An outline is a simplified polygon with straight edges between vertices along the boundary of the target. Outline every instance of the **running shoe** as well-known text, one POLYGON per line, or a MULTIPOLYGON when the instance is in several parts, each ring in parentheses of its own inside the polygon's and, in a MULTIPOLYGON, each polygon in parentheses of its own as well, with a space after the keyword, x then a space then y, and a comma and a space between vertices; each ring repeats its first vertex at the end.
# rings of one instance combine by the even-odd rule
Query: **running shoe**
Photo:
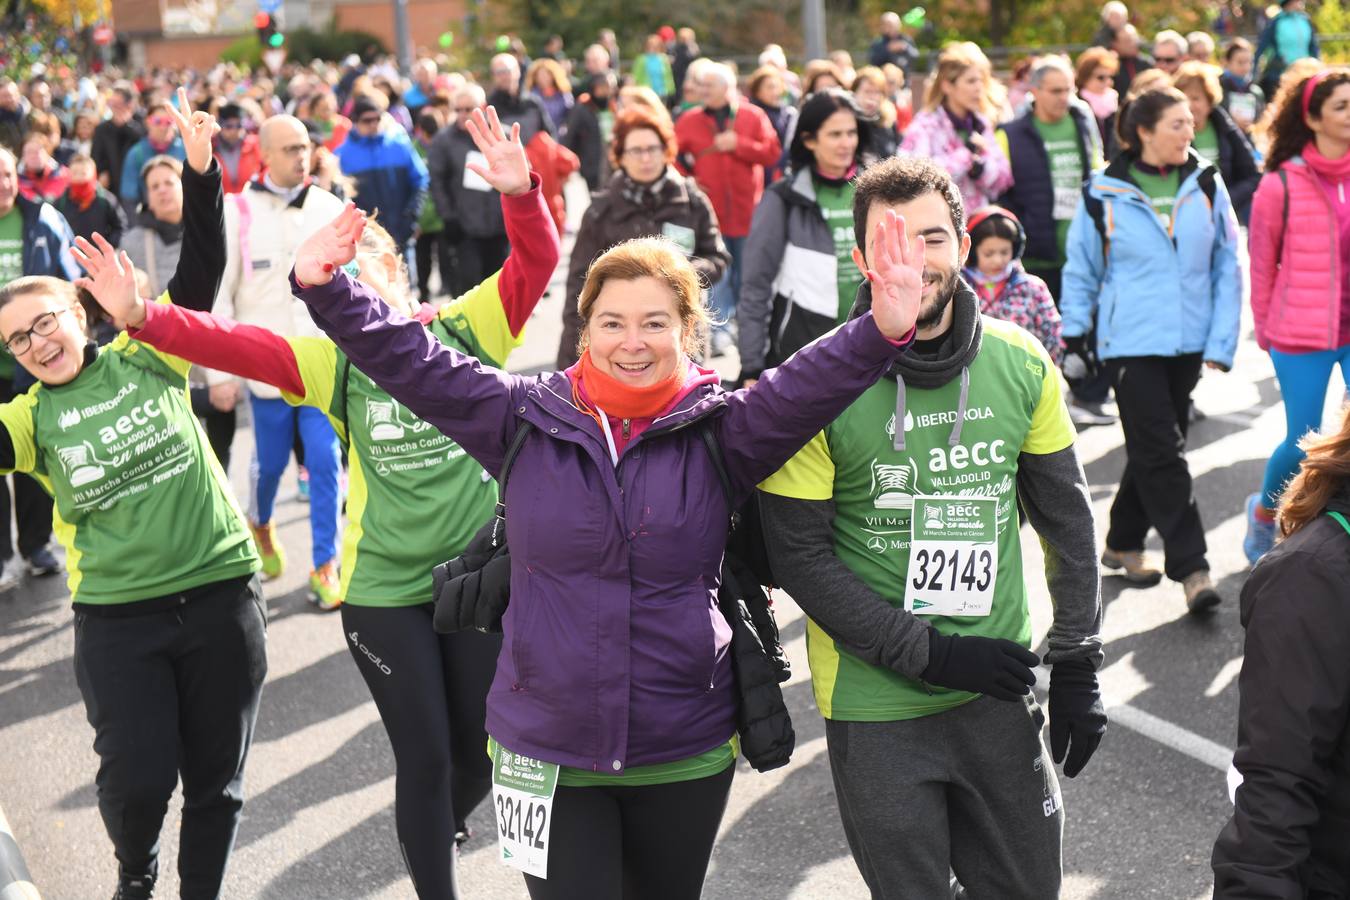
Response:
POLYGON ((251 529, 262 563, 262 573, 264 580, 271 580, 280 577, 285 568, 285 555, 282 547, 277 538, 274 524, 269 523, 264 525, 251 524, 251 529))
POLYGON ((304 504, 310 502, 310 490, 309 473, 305 467, 299 466, 297 472, 298 500, 304 504))
POLYGON ((151 900, 157 877, 152 874, 133 876, 123 872, 119 878, 118 887, 111 900, 151 900))
POLYGON ((1102 566, 1112 570, 1120 570, 1125 580, 1133 584, 1149 586, 1159 584, 1164 574, 1155 567, 1149 564, 1142 550, 1126 551, 1118 551, 1107 547, 1101 558, 1102 566))
POLYGON ((1253 565, 1272 548, 1275 541, 1275 522, 1273 518, 1267 521, 1257 516, 1257 510, 1260 504, 1261 494, 1255 493, 1247 497, 1246 508, 1247 531, 1243 541, 1243 551, 1249 563, 1253 565))
POLYGON ((48 546, 44 545, 33 552, 28 558, 28 568, 31 575, 40 577, 54 575, 61 571, 61 565, 48 546))
POLYGON ((1208 570, 1201 570, 1184 577, 1182 584, 1187 606, 1190 613, 1199 615, 1208 613, 1215 609, 1221 602, 1220 596, 1214 587, 1208 570))
POLYGON ((0 569, 0 592, 12 590, 21 584, 23 580, 23 562, 15 556, 4 561, 0 569))
POLYGON ((309 576, 310 601, 322 611, 334 611, 341 605, 340 592, 340 580, 336 560, 331 560, 313 572, 309 576))
POLYGON ((1069 404, 1069 411, 1072 424, 1079 428, 1112 425, 1117 421, 1117 417, 1106 411, 1103 403, 1079 400, 1072 397, 1069 404))

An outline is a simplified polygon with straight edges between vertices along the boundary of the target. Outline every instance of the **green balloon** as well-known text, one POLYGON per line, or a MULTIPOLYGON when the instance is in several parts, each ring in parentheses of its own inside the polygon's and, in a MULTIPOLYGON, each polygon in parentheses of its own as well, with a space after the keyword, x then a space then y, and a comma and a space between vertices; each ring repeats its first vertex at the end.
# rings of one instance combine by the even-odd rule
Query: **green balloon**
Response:
POLYGON ((454 36, 453 32, 448 31, 440 34, 438 41, 440 47, 445 48, 451 47, 454 41, 454 36))
POLYGON ((505 52, 510 50, 511 46, 511 42, 509 37, 505 35, 501 35, 496 38, 495 47, 498 52, 505 52))
POLYGON ((902 18, 902 22, 909 27, 916 28, 922 27, 926 18, 926 10, 922 7, 914 7, 905 13, 902 18))

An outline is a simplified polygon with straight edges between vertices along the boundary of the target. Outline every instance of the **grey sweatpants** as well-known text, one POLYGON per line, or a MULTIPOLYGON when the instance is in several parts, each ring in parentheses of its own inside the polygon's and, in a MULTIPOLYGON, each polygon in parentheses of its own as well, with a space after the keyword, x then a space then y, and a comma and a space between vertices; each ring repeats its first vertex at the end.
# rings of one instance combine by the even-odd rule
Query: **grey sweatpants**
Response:
POLYGON ((842 821, 851 851, 874 900, 931 900, 951 896, 950 876, 953 871, 971 900, 1052 900, 1060 894, 1063 814, 1058 780, 1040 735, 1045 715, 1032 697, 1013 703, 983 697, 954 709, 917 719, 887 722, 826 721, 826 735, 831 768, 842 821))

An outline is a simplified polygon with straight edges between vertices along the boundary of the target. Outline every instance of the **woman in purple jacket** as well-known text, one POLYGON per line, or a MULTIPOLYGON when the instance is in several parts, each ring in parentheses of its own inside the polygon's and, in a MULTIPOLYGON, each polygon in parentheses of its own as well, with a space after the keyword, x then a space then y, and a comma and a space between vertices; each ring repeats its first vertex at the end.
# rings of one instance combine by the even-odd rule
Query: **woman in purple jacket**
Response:
MULTIPOLYGON (((436 341, 340 268, 352 258, 365 216, 350 208, 300 247, 292 275, 293 290, 353 363, 418 416, 452 437, 494 475, 521 424, 533 427, 520 449, 506 492, 512 597, 503 621, 504 642, 488 701, 487 729, 495 749, 528 757, 558 779, 547 830, 537 835, 548 857, 526 880, 532 898, 697 898, 734 775, 736 704, 728 647, 731 633, 716 604, 729 518, 726 497, 699 428, 714 428, 737 503, 879 378, 911 338, 924 289, 924 244, 892 212, 877 229, 872 312, 810 345, 750 389, 724 393, 715 373, 691 362, 708 320, 693 267, 675 246, 651 238, 623 243, 593 263, 581 295, 582 361, 567 371, 529 378, 495 370, 436 341)), ((476 112, 470 128, 502 131, 491 108, 487 119, 476 112)), ((512 825, 499 809, 499 830, 512 825)))

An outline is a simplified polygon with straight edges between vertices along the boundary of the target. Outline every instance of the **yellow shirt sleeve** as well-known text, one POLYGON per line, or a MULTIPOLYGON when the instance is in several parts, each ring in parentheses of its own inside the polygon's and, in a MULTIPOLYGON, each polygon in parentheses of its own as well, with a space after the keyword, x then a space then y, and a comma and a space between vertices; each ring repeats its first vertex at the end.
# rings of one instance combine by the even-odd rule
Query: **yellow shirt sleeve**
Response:
POLYGON ((1031 424, 1021 451, 1033 454, 1044 455, 1064 450, 1074 443, 1076 435, 1063 394, 1059 372, 1039 342, 1031 341, 1028 346, 1036 355, 1042 367, 1041 394, 1032 416, 1031 424))
MULTIPOLYGON (((105 352, 118 352, 130 357, 141 351, 149 353, 164 366, 182 379, 182 385, 186 387, 188 374, 193 364, 180 357, 162 351, 147 343, 133 340, 126 331, 122 331, 105 349, 105 352)), ((166 289, 154 302, 168 305, 172 302, 166 289)))
POLYGON ((523 343, 524 328, 519 335, 512 334, 501 297, 498 271, 460 297, 446 304, 438 313, 438 318, 446 320, 456 329, 469 331, 485 356, 483 361, 495 367, 503 366, 511 352, 523 343))
POLYGON ((319 409, 327 415, 342 439, 346 440, 345 405, 341 404, 335 409, 334 404, 340 366, 346 362, 330 339, 320 337, 295 337, 286 339, 295 356, 299 374, 306 392, 302 397, 282 390, 282 398, 292 406, 309 406, 319 409))
POLYGON ((37 391, 41 389, 41 384, 33 386, 28 392, 0 405, 0 427, 6 428, 13 448, 15 461, 13 469, 0 470, 0 474, 7 474, 11 471, 28 473, 34 471, 36 464, 36 452, 34 418, 34 412, 37 402, 37 391))
POLYGON ((832 500, 835 471, 825 432, 820 432, 775 473, 760 484, 759 488, 769 493, 794 499, 813 500, 832 500))

